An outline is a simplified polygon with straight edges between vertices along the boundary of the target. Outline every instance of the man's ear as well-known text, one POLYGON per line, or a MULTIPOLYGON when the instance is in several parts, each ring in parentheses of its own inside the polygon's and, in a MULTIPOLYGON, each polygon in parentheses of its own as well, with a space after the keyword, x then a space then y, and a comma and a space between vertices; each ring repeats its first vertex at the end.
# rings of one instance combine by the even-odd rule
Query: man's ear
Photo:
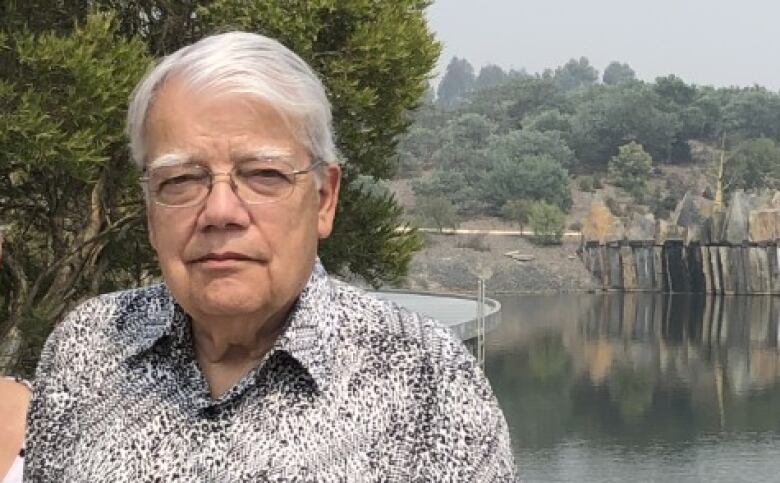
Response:
POLYGON ((324 239, 328 237, 332 231, 340 189, 341 167, 335 164, 328 164, 322 175, 319 191, 318 233, 320 239, 324 239))

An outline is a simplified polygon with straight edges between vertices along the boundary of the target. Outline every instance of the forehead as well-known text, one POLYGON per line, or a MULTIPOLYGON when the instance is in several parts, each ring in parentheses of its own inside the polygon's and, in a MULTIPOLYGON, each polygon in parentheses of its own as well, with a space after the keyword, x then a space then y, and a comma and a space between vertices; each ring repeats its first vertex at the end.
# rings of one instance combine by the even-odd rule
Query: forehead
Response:
POLYGON ((306 151, 296 136, 292 123, 268 102, 253 96, 193 89, 179 81, 171 80, 163 85, 155 97, 144 126, 144 131, 148 148, 146 162, 168 154, 175 153, 206 158, 233 156, 262 151, 294 157, 306 151))

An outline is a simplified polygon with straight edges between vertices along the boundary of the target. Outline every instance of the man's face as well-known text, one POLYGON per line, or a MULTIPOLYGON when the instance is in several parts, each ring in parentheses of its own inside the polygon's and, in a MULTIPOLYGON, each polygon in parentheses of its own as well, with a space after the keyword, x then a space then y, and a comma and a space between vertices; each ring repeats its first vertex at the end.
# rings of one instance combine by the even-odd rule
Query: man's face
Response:
MULTIPOLYGON (((243 203, 236 195, 228 182, 217 182, 204 202, 194 207, 178 208, 148 204, 149 239, 157 254, 164 278, 177 301, 195 320, 243 317, 262 323, 273 317, 280 317, 295 299, 310 275, 319 239, 327 237, 331 231, 338 194, 340 170, 338 166, 329 165, 324 172, 321 187, 317 190, 314 172, 297 176, 293 191, 289 196, 273 203, 255 205, 243 203)), ((159 92, 147 119, 146 130, 148 153, 147 166, 172 155, 206 167, 214 173, 230 172, 235 166, 260 153, 283 156, 295 170, 307 168, 313 161, 307 150, 296 140, 290 127, 278 113, 266 103, 246 96, 194 94, 183 84, 171 79, 159 92)))

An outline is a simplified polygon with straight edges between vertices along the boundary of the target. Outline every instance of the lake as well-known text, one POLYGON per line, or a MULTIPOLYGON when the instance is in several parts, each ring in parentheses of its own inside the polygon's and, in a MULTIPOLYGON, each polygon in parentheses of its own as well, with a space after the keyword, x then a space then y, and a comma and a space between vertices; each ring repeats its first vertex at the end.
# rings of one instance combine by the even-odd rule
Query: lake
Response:
POLYGON ((754 296, 710 297, 686 295, 634 294, 565 294, 561 295, 493 296, 502 303, 502 323, 487 335, 485 369, 506 416, 512 434, 514 451, 522 481, 575 482, 739 482, 780 481, 780 354, 778 350, 780 298, 754 296))

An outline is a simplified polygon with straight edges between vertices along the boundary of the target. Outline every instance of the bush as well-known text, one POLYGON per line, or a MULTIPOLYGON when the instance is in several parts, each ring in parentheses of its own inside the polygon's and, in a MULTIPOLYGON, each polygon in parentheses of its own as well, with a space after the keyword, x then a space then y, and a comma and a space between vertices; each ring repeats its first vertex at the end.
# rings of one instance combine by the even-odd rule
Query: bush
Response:
POLYGON ((572 231, 577 231, 577 232, 581 231, 583 226, 582 222, 578 221, 575 221, 570 224, 568 228, 572 231))
POLYGON ((537 201, 530 204, 529 217, 529 223, 534 233, 533 241, 538 244, 543 245, 560 244, 562 239, 564 228, 565 218, 565 214, 561 209, 554 205, 541 201, 537 201))
POLYGON ((592 176, 582 176, 578 182, 579 189, 584 192, 594 192, 594 180, 592 176))
POLYGON ((601 176, 594 176, 593 179, 593 186, 594 190, 597 189, 602 189, 604 188, 603 183, 601 176))
POLYGON ((482 252, 490 251, 490 247, 486 240, 486 235, 482 234, 483 235, 470 235, 464 238, 460 238, 456 243, 456 248, 467 248, 482 252))
POLYGON ((623 188, 636 197, 645 189, 648 177, 652 168, 652 159, 650 155, 646 153, 641 145, 633 141, 620 147, 618 155, 612 157, 609 163, 608 169, 609 175, 615 185, 623 188))

